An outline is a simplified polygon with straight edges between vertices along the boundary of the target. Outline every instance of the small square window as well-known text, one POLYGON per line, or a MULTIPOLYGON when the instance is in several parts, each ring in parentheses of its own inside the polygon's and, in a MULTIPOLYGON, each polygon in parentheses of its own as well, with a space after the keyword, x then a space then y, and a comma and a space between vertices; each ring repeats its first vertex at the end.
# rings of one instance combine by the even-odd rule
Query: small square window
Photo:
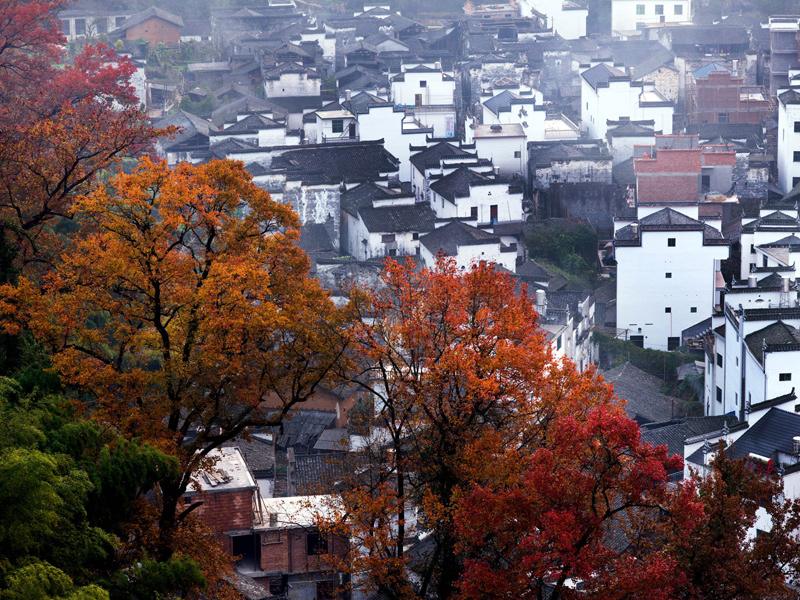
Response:
POLYGON ((641 4, 637 4, 636 7, 636 14, 639 15, 644 15, 645 13, 645 5, 641 4))
POLYGON ((690 307, 690 313, 697 313, 697 307, 690 307))
POLYGON ((800 162, 800 151, 794 151, 793 154, 793 162, 800 162))
POLYGON ((414 240, 418 240, 419 238, 419 233, 417 232, 413 232, 412 235, 412 239, 414 240))
POLYGON ((478 207, 471 207, 470 213, 470 217, 473 219, 477 219, 478 217, 478 207))
POLYGON ((671 272, 667 272, 666 274, 665 272, 665 278, 669 279, 672 278, 672 274, 671 272))
POLYGON ((674 14, 677 15, 682 15, 683 13, 683 6, 678 4, 677 3, 674 7, 674 14))
POLYGON ((644 23, 642 22, 637 22, 636 25, 636 30, 638 31, 642 31, 644 27, 644 23))
POLYGON ((395 234, 383 234, 382 237, 382 243, 391 243, 395 242, 395 234))
POLYGON ((664 13, 664 5, 657 4, 656 6, 655 4, 655 14, 658 15, 663 15, 664 13))
POLYGON ((307 549, 307 556, 319 556, 327 553, 327 542, 323 536, 319 533, 306 533, 307 549))
POLYGON ((800 121, 795 121, 794 124, 794 132, 796 133, 800 133, 800 121))
POLYGON ((792 373, 780 373, 779 376, 779 381, 791 381, 792 377, 792 373))
POLYGON ((521 151, 515 151, 514 154, 514 158, 521 158, 521 151))
POLYGON ((668 247, 675 247, 676 245, 676 238, 668 238, 667 243, 668 247))
POLYGON ((420 83, 420 88, 426 88, 427 86, 427 81, 423 80, 421 80, 420 83))
POLYGON ((115 27, 119 28, 126 19, 126 17, 124 16, 116 16, 115 19, 115 27))
POLYGON ((665 307, 665 313, 671 313, 672 311, 671 312, 671 307, 665 307))
POLYGON ((792 180, 792 186, 793 188, 799 184, 800 182, 800 177, 793 177, 792 180))
POLYGON ((343 133, 344 129, 344 124, 343 119, 333 119, 332 122, 332 132, 335 133, 343 133))

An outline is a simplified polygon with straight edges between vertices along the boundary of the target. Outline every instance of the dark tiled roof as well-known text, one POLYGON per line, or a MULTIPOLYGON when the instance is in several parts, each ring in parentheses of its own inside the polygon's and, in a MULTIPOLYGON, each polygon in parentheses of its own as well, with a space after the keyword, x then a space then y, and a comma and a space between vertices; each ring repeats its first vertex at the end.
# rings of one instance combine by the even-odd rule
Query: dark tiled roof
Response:
POLYGON ((763 410, 767 410, 774 407, 779 407, 783 404, 797 400, 797 397, 793 388, 791 392, 769 400, 749 405, 750 413, 759 412, 763 410))
POLYGON ((653 137, 655 133, 654 130, 654 120, 639 121, 624 120, 618 121, 606 120, 609 127, 607 134, 608 137, 653 137))
POLYGON ((312 495, 330 493, 335 490, 336 482, 341 480, 347 472, 346 468, 349 457, 340 453, 332 454, 318 454, 296 455, 295 460, 294 477, 291 481, 292 488, 289 493, 297 495, 312 495))
POLYGON ((793 234, 780 239, 776 241, 759 245, 759 247, 768 248, 778 248, 793 247, 800 246, 800 237, 793 234))
POLYGON ((158 129, 170 126, 180 127, 182 129, 173 138, 166 138, 160 143, 163 147, 168 148, 188 140, 195 135, 208 136, 210 132, 218 131, 216 127, 207 121, 190 113, 179 109, 174 113, 155 122, 154 127, 158 129))
POLYGON ((760 330, 751 333, 745 337, 745 341, 753 356, 763 365, 764 343, 769 348, 770 345, 779 346, 792 346, 797 345, 800 351, 800 331, 780 320, 760 330))
POLYGON ((793 455, 793 447, 792 443, 793 437, 800 435, 800 414, 790 412, 776 408, 772 408, 733 443, 728 450, 733 457, 746 457, 752 453, 767 457, 778 451, 789 455, 793 455))
POLYGON ((451 202, 455 203, 456 199, 470 196, 470 186, 473 185, 487 182, 492 183, 492 180, 465 167, 460 167, 451 173, 431 184, 430 188, 438 194, 451 202))
POLYGON ((791 104, 800 104, 800 94, 792 88, 778 95, 778 98, 782 104, 786 105, 791 104))
POLYGON ((291 417, 283 420, 280 426, 274 427, 275 445, 279 448, 300 447, 311 448, 323 430, 330 428, 335 422, 335 413, 328 412, 300 410, 290 413, 291 417))
POLYGON ((418 203, 409 205, 372 207, 364 207, 359 210, 360 217, 368 231, 375 233, 425 232, 434 230, 436 217, 428 204, 418 203))
POLYGON ((351 100, 342 102, 342 107, 354 114, 368 113, 371 107, 380 107, 393 106, 392 102, 386 101, 376 96, 365 92, 361 92, 351 97, 351 100))
POLYGON ((268 478, 273 476, 275 464, 275 451, 272 442, 262 438, 257 434, 253 434, 250 441, 248 441, 241 437, 224 443, 222 447, 238 447, 242 454, 248 467, 256 478, 268 478))
POLYGON ((614 67, 609 66, 604 63, 601 63, 589 69, 588 69, 582 73, 582 77, 596 90, 598 87, 607 86, 610 80, 617 78, 623 78, 627 75, 622 71, 614 67))
POLYGON ((374 199, 387 199, 395 197, 413 197, 412 193, 386 187, 370 182, 366 182, 347 190, 341 194, 340 201, 341 208, 353 216, 357 216, 358 210, 363 207, 371 207, 374 199))
POLYGON ((525 97, 507 90, 502 92, 497 94, 483 103, 491 112, 498 116, 500 112, 505 112, 510 111, 513 104, 530 104, 535 102, 533 95, 525 97))
POLYGON ((464 157, 473 157, 476 155, 447 142, 440 142, 428 148, 411 156, 410 161, 418 171, 423 172, 427 169, 439 167, 441 158, 464 157))
POLYGON ((553 161, 588 160, 612 160, 604 142, 583 140, 572 143, 566 142, 528 142, 529 164, 535 167, 550 167, 553 161))
POLYGON ((420 242, 435 256, 440 250, 451 256, 457 256, 459 246, 464 246, 488 244, 500 244, 500 238, 492 234, 468 225, 460 221, 453 221, 425 236, 420 238, 420 242))
POLYGON ((628 362, 621 366, 603 373, 603 378, 614 385, 614 392, 621 399, 626 401, 625 411, 628 416, 640 423, 669 421, 683 404, 682 400, 662 394, 660 390, 663 384, 662 380, 639 369, 628 362))
POLYGON ((300 238, 298 242, 299 247, 309 254, 320 252, 334 252, 335 250, 328 232, 324 224, 318 223, 307 223, 302 226, 300 238))
POLYGON ((226 104, 212 112, 211 116, 211 120, 214 125, 219 126, 231 117, 244 112, 271 112, 275 118, 282 119, 286 117, 288 113, 285 109, 269 101, 258 98, 254 96, 245 96, 226 104))
POLYGON ((119 27, 115 29, 113 33, 119 33, 131 28, 151 18, 158 18, 177 26, 182 27, 184 23, 181 17, 163 9, 156 7, 152 7, 133 15, 124 21, 119 27))
POLYGON ((732 415, 725 415, 721 416, 714 416, 683 419, 677 422, 673 421, 665 423, 655 423, 644 425, 642 432, 642 440, 654 446, 666 445, 670 455, 678 454, 683 457, 684 447, 684 441, 688 438, 721 430, 726 423, 730 427, 738 423, 738 419, 732 415))
MULTIPOLYGON (((719 231, 712 227, 670 208, 664 208, 639 220, 639 231, 656 230, 670 231, 691 230, 703 230, 704 244, 727 244, 728 242, 719 231)), ((618 230, 615 235, 615 242, 625 246, 629 243, 634 245, 638 244, 640 236, 636 234, 631 224, 618 230)))
POLYGON ((288 149, 279 156, 274 158, 271 165, 273 169, 280 168, 302 172, 319 172, 329 181, 374 181, 380 179, 382 174, 399 171, 397 159, 384 149, 382 140, 369 142, 311 145, 288 149))
POLYGON ((264 129, 284 128, 284 125, 261 115, 253 113, 238 121, 234 124, 222 130, 218 134, 245 133, 254 133, 264 129))

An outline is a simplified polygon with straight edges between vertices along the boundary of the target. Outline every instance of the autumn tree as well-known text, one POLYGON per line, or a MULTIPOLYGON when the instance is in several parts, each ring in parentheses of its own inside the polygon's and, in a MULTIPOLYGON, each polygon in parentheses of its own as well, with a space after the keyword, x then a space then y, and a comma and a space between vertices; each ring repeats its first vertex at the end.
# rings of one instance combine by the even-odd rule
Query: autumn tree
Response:
POLYGON ((13 275, 11 258, 21 255, 23 261, 41 258, 41 250, 52 241, 52 225, 59 218, 72 218, 75 197, 89 190, 100 172, 114 165, 121 157, 143 151, 154 139, 156 133, 149 124, 129 81, 134 69, 132 64, 101 45, 87 46, 72 64, 62 64, 64 43, 57 12, 70 4, 64 0, 0 0, 0 113, 0 241, 13 247, 16 251, 1 253, 0 281, 7 282, 13 275))
POLYGON ((560 414, 583 414, 593 405, 610 403, 611 390, 597 382, 592 373, 578 374, 570 364, 554 360, 537 321, 533 304, 527 294, 516 291, 513 279, 482 262, 463 272, 449 259, 441 257, 433 268, 417 270, 415 263, 387 263, 380 289, 353 291, 350 308, 357 314, 352 349, 362 362, 358 380, 370 390, 375 406, 371 444, 358 454, 362 463, 349 482, 342 483, 336 502, 341 501, 338 519, 321 519, 321 527, 357 540, 343 566, 368 586, 391 598, 450 597, 464 570, 463 556, 458 552, 454 514, 465 491, 488 478, 498 482, 508 475, 517 456, 522 456, 540 428, 560 414), (409 556, 405 547, 424 536, 426 552, 409 556))
MULTIPOLYGON (((575 586, 593 582, 599 572, 613 571, 627 540, 644 534, 665 504, 672 499, 667 473, 683 464, 680 456, 668 457, 665 447, 654 448, 641 441, 638 424, 627 418, 616 405, 601 405, 591 409, 585 416, 562 415, 538 432, 528 454, 515 458, 514 476, 476 486, 460 502, 455 518, 462 548, 465 554, 465 568, 459 586, 458 598, 558 599, 585 597, 585 591, 577 592, 575 586)), ((648 587, 649 599, 656 600, 661 590, 648 587)), ((675 567, 674 562, 662 560, 658 567, 675 567)))
POLYGON ((90 395, 92 418, 113 426, 127 439, 142 439, 178 458, 179 471, 159 479, 158 539, 153 542, 162 557, 170 556, 183 524, 198 503, 184 506, 181 499, 197 469, 208 464, 207 454, 251 425, 275 425, 292 406, 308 397, 339 360, 345 344, 338 328, 338 314, 325 292, 308 276, 309 260, 296 244, 298 221, 290 207, 274 202, 266 192, 256 187, 240 162, 216 161, 200 166, 181 164, 174 170, 144 158, 133 174, 117 176, 110 185, 78 200, 75 209, 87 229, 45 279, 42 285, 23 277, 17 287, 5 286, 6 306, 27 318, 25 323, 53 352, 52 363, 66 383, 90 395), (278 401, 279 409, 264 410, 261 400, 268 395, 278 401))

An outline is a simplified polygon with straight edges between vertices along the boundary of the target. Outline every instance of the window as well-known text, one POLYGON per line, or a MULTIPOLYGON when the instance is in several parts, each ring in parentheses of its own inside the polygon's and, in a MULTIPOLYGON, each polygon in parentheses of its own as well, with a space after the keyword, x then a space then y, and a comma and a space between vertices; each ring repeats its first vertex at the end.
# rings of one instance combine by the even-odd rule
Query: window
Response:
POLYGON ((637 22, 636 25, 636 30, 638 31, 642 31, 644 26, 644 23, 642 22, 637 22))
POLYGON ((639 15, 644 15, 645 13, 645 5, 641 4, 637 4, 636 7, 636 14, 639 15))
POLYGON ((382 243, 391 243, 395 242, 395 234, 383 234, 382 237, 382 243))
POLYGON ((664 5, 658 4, 656 5, 655 6, 655 14, 658 15, 663 15, 664 13, 664 5))
POLYGON ((638 347, 643 348, 644 342, 644 336, 640 335, 630 335, 630 340, 634 345, 638 347))
POLYGON ((332 132, 335 133, 343 133, 344 129, 344 124, 343 119, 336 119, 332 120, 332 132))
POLYGON ((796 133, 800 133, 800 121, 795 121, 794 124, 794 132, 796 133))
POLYGON ((521 158, 521 151, 515 151, 514 154, 514 158, 521 158))
POLYGON ((420 88, 426 88, 427 86, 427 81, 423 80, 421 80, 420 83, 420 88))
POLYGON ((126 20, 126 16, 119 16, 115 17, 115 26, 116 28, 120 27, 125 20, 126 20))
POLYGON ((719 353, 717 353, 716 357, 716 361, 718 366, 721 367, 723 366, 723 358, 721 354, 719 353))
POLYGON ((792 180, 792 186, 793 188, 798 185, 799 182, 800 184, 800 177, 793 177, 792 180))
POLYGON ((792 377, 792 373, 780 373, 779 376, 779 381, 791 381, 792 377))
POLYGON ((471 207, 470 213, 470 217, 473 219, 477 219, 478 217, 478 207, 471 207))
POLYGON ((413 232, 412 235, 412 239, 414 240, 418 240, 419 238, 419 233, 417 232, 413 232))
POLYGON ((800 151, 794 151, 793 154, 793 162, 800 162, 800 151))
POLYGON ((86 19, 75 19, 75 35, 86 35, 86 19))
POLYGON ((497 224, 498 220, 498 205, 490 205, 490 222, 493 224, 497 224))
POLYGON ((721 403, 722 401, 722 392, 721 388, 717 387, 716 390, 716 398, 717 402, 721 403))
POLYGON ((680 337, 668 337, 668 342, 667 347, 668 351, 672 351, 677 350, 677 349, 680 345, 680 337))
POLYGON ((672 278, 672 274, 671 272, 667 272, 666 274, 665 272, 665 278, 670 279, 672 278))
POLYGON ((697 307, 690 307, 690 313, 697 313, 697 307))
POLYGON ((674 14, 677 15, 682 15, 683 13, 683 6, 678 4, 677 3, 674 7, 674 14))
POLYGON ((94 22, 95 28, 97 34, 104 34, 108 33, 108 22, 107 18, 103 17, 101 18, 95 18, 94 22))
POLYGON ((710 187, 710 175, 701 175, 701 186, 703 191, 708 191, 710 187))
POLYGON ((668 247, 675 247, 676 245, 676 238, 668 238, 667 243, 668 247))
POLYGON ((729 114, 727 113, 718 113, 717 119, 719 124, 728 124, 729 122, 729 114))
POLYGON ((391 248, 389 249, 388 250, 388 256, 393 257, 397 255, 397 251, 396 248, 391 248))
POLYGON ((560 350, 562 346, 562 336, 558 336, 557 341, 557 350, 560 350))
POLYGON ((671 312, 671 307, 665 307, 665 313, 671 313, 672 311, 671 312))
POLYGON ((306 535, 307 547, 307 556, 316 556, 328 553, 327 552, 327 540, 319 533, 309 533, 306 535))
POLYGON ((62 32, 65 36, 69 36, 71 32, 70 21, 68 20, 62 20, 62 32))
POLYGON ((754 244, 751 244, 750 247, 750 252, 751 254, 755 253, 755 248, 754 244))

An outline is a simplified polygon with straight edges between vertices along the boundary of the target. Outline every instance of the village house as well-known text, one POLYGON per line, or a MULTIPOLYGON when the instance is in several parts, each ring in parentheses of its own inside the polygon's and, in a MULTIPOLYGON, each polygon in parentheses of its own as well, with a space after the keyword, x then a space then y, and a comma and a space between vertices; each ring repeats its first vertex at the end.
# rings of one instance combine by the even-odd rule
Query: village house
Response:
POLYGON ((777 157, 778 179, 782 190, 787 193, 800 183, 800 89, 788 89, 778 95, 778 144, 777 157))
POLYGON ((432 128, 437 137, 454 137, 456 129, 455 82, 453 75, 442 70, 441 64, 437 62, 432 66, 421 64, 410 66, 404 64, 400 73, 391 77, 391 93, 393 104, 412 108, 415 118, 426 126, 432 128))
POLYGON ((487 231, 469 225, 459 220, 454 220, 420 238, 420 261, 424 266, 433 267, 437 256, 442 253, 453 258, 457 266, 462 269, 468 269, 473 262, 482 261, 495 264, 509 271, 513 272, 516 266, 517 248, 503 244, 500 237, 487 231))
POLYGON ((693 15, 692 0, 611 0, 611 23, 612 35, 623 35, 628 36, 642 31, 645 26, 650 24, 669 23, 691 22, 693 15))
POLYGON ((457 219, 470 222, 473 226, 523 221, 522 202, 522 185, 510 183, 507 179, 480 174, 465 166, 461 166, 450 173, 432 181, 430 188, 430 205, 438 220, 457 219))
POLYGON ((609 121, 615 121, 625 117, 635 121, 650 120, 654 121, 654 128, 668 134, 673 133, 673 123, 674 103, 666 98, 656 89, 655 84, 640 80, 634 81, 630 74, 604 62, 593 65, 581 65, 581 129, 591 138, 597 139, 606 137, 609 121))
POLYGON ((115 27, 109 34, 109 40, 113 43, 117 38, 132 41, 141 38, 147 40, 153 48, 157 43, 176 44, 180 43, 180 31, 183 26, 183 19, 179 16, 157 7, 152 7, 133 15, 115 27))

